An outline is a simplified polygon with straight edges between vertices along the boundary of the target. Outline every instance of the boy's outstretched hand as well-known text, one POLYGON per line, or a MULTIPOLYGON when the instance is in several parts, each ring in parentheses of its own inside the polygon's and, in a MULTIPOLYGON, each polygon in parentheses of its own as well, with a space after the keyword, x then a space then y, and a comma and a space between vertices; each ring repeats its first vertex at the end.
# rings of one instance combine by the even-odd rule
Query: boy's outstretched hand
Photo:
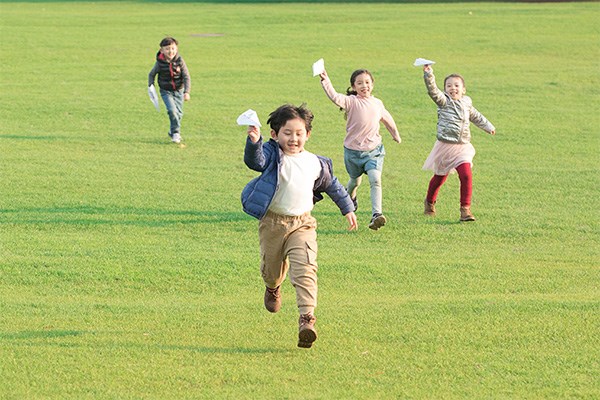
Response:
POLYGON ((345 216, 349 224, 349 231, 356 230, 358 229, 357 220, 357 218, 354 212, 351 212, 345 215, 345 216))
POLYGON ((428 64, 427 64, 423 66, 423 71, 426 72, 431 72, 432 70, 431 66, 428 64))
POLYGON ((321 81, 322 81, 328 78, 328 76, 326 70, 324 69, 322 73, 319 74, 321 81))
POLYGON ((260 129, 261 128, 254 126, 248 126, 248 128, 247 132, 248 136, 252 142, 253 143, 257 143, 261 136, 260 129))

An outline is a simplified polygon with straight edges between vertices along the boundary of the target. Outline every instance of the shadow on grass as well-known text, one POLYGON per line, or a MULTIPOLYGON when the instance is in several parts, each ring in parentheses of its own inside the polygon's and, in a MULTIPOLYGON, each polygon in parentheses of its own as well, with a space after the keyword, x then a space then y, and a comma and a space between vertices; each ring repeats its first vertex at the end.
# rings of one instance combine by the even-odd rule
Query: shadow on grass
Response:
POLYGON ((5 135, 0 135, 0 139, 26 140, 37 140, 52 141, 65 140, 69 138, 65 136, 53 135, 23 135, 7 134, 3 134, 5 135))
POLYGON ((437 219, 431 218, 431 220, 426 222, 429 225, 452 226, 464 224, 468 224, 470 223, 461 222, 460 220, 456 219, 451 219, 453 220, 447 219, 437 219))
MULTIPOLYGON (((73 144, 90 143, 98 143, 98 137, 96 136, 75 135, 71 136, 65 135, 28 135, 6 134, 0 135, 0 140, 25 141, 36 141, 61 142, 73 144)), ((129 145, 135 144, 152 145, 167 145, 175 147, 186 148, 186 143, 181 143, 176 146, 165 134, 164 137, 154 136, 150 137, 140 136, 135 136, 133 140, 130 136, 126 137, 111 137, 110 142, 126 143, 129 145)))
POLYGON ((38 331, 0 332, 0 340, 10 340, 12 345, 33 346, 56 346, 65 347, 108 348, 112 349, 116 348, 152 350, 169 351, 185 351, 198 353, 245 354, 279 353, 289 351, 288 349, 267 348, 221 347, 210 347, 183 345, 152 343, 147 344, 141 343, 119 343, 115 342, 105 343, 92 342, 82 343, 68 343, 64 341, 34 341, 39 339, 43 340, 47 340, 86 335, 87 334, 93 335, 97 332, 66 330, 42 330, 38 331))
MULTIPOLYGON (((226 4, 254 4, 299 3, 362 3, 360 4, 373 3, 411 4, 418 3, 466 3, 481 2, 481 0, 434 0, 430 1, 420 0, 132 0, 132 2, 143 3, 203 3, 226 4)), ((43 3, 58 2, 62 3, 77 2, 85 3, 88 2, 106 2, 108 3, 121 1, 119 0, 34 0, 10 0, 11 2, 20 3, 43 3)), ((515 2, 529 3, 544 2, 563 2, 586 1, 591 2, 597 0, 488 0, 488 2, 504 2, 508 3, 515 2)), ((0 0, 0 3, 4 2, 0 0)))
POLYGON ((42 330, 40 331, 23 331, 11 333, 0 333, 0 340, 19 340, 42 339, 47 339, 78 336, 88 333, 83 331, 63 330, 42 330))
POLYGON ((251 220, 251 218, 242 212, 178 210, 174 210, 143 208, 118 208, 83 206, 42 208, 0 209, 0 225, 5 224, 60 224, 90 226, 109 225, 158 227, 179 224, 208 224, 234 222, 251 220))

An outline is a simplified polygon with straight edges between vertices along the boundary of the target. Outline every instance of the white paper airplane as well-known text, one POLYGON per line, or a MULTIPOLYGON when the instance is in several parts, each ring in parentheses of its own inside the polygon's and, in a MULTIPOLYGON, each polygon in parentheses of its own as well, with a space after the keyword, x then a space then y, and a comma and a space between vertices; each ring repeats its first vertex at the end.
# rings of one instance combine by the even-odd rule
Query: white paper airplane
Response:
POLYGON ((312 69, 313 73, 313 77, 319 75, 323 72, 325 71, 324 64, 324 60, 325 59, 321 58, 313 64, 312 69))
POLYGON ((417 58, 414 63, 414 66, 419 66, 430 65, 435 64, 435 61, 429 60, 422 58, 417 58))
POLYGON ((158 96, 155 88, 153 84, 148 87, 148 94, 150 99, 154 105, 157 111, 160 111, 158 96))
POLYGON ((256 126, 260 127, 262 126, 260 122, 257 114, 254 110, 250 109, 248 109, 248 110, 241 114, 237 119, 237 124, 240 125, 256 126))

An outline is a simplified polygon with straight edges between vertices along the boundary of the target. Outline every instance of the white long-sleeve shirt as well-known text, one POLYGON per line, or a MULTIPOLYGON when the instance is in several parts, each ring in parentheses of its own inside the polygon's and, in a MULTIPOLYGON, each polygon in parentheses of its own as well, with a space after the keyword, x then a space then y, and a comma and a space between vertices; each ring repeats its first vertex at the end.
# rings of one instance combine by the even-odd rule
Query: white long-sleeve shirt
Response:
POLYGON ((316 155, 305 150, 297 154, 291 155, 285 154, 279 149, 281 162, 279 168, 279 184, 271 203, 269 209, 278 214, 292 216, 298 216, 310 211, 313 209, 313 188, 315 183, 321 172, 321 165, 316 155))

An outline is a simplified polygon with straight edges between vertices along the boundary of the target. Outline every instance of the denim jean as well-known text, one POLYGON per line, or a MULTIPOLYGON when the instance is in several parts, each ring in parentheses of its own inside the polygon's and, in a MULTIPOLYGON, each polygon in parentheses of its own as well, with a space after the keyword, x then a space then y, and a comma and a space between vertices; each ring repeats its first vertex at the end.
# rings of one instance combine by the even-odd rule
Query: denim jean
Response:
POLYGON ((181 121, 183 114, 183 97, 184 93, 183 90, 173 91, 165 90, 161 88, 160 93, 166 107, 170 122, 170 128, 169 135, 172 136, 180 133, 181 125, 181 121))
POLYGON ((382 213, 382 189, 381 180, 382 170, 385 154, 385 150, 383 144, 381 144, 371 151, 358 151, 344 148, 344 158, 346 169, 350 177, 347 187, 348 192, 352 198, 356 198, 358 185, 359 187, 362 180, 362 176, 365 172, 368 176, 370 185, 370 195, 373 215, 382 213))

